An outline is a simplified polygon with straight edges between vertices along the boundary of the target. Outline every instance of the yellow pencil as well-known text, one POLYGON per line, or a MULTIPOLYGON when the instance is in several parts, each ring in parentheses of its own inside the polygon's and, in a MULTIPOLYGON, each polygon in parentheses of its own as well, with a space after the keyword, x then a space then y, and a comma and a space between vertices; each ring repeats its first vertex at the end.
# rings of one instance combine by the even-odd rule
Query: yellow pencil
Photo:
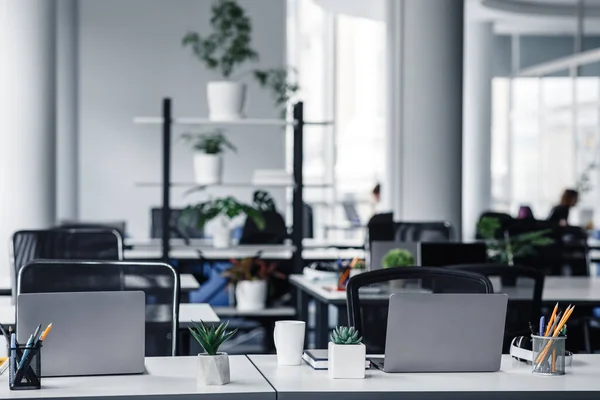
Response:
POLYGON ((549 321, 547 325, 546 330, 544 336, 548 336, 550 332, 551 327, 556 317, 559 304, 558 302, 557 302, 554 308, 553 312, 549 321))
POLYGON ((41 342, 42 341, 45 340, 45 339, 47 335, 50 331, 52 327, 52 323, 50 323, 44 331, 40 337, 41 342))

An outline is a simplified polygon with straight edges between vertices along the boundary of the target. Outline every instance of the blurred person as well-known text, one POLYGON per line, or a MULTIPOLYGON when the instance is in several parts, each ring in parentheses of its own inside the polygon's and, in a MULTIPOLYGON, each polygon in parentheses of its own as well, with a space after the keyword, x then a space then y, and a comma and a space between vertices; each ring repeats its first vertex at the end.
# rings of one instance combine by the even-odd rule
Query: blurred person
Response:
POLYGON ((554 207, 553 208, 547 220, 551 222, 555 222, 562 226, 567 226, 570 209, 575 206, 578 202, 579 198, 579 194, 576 190, 572 189, 565 189, 561 197, 560 204, 554 207))

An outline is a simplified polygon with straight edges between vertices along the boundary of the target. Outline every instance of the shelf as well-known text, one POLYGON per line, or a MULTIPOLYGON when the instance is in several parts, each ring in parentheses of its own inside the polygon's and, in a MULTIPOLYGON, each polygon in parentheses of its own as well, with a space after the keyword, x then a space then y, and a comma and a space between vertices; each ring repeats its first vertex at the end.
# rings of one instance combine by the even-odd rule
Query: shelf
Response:
MULTIPOLYGON (((280 119, 244 119, 224 121, 217 121, 206 118, 173 118, 173 125, 195 125, 218 126, 290 126, 294 126, 296 121, 287 121, 280 119)), ((163 123, 163 117, 135 117, 133 121, 136 124, 155 125, 159 125, 163 123)), ((304 123, 305 125, 318 126, 325 126, 332 125, 333 121, 309 121, 304 123)))
MULTIPOLYGON (((213 187, 234 188, 280 188, 293 187, 294 183, 287 184, 283 183, 279 184, 275 183, 269 184, 239 183, 227 183, 203 185, 191 182, 172 182, 170 187, 195 188, 199 188, 197 189, 213 187)), ((141 187, 162 187, 162 183, 158 182, 137 182, 134 186, 141 187)), ((323 183, 313 184, 303 184, 304 188, 324 188, 331 187, 332 184, 323 183)))

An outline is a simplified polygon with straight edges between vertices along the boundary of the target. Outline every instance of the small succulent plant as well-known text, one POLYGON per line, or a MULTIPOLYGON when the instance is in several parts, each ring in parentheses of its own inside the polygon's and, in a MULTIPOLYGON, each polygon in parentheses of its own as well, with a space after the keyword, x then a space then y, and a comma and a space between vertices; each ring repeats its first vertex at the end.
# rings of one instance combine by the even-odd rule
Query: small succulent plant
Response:
POLYGON ((340 326, 335 328, 330 336, 330 340, 335 344, 342 345, 353 345, 362 343, 362 337, 359 337, 359 332, 353 327, 340 326))
POLYGON ((234 335, 237 331, 237 329, 227 332, 228 322, 220 324, 216 329, 214 326, 207 327, 202 320, 199 324, 193 321, 192 322, 193 326, 188 328, 190 332, 197 342, 201 345, 208 355, 216 355, 220 346, 234 335))

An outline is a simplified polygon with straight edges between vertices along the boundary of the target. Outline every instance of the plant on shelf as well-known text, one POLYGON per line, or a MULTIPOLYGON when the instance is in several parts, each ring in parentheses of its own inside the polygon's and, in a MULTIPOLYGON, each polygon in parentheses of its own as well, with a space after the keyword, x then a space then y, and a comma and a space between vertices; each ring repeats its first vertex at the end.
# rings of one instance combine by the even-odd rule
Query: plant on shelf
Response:
POLYGON ((330 336, 330 341, 328 346, 329 374, 330 378, 360 379, 365 377, 365 370, 366 350, 358 331, 353 327, 338 326, 334 329, 330 336))
POLYGON ((269 282, 270 278, 285 279, 285 275, 276 270, 279 264, 273 262, 269 263, 255 257, 253 258, 246 258, 239 260, 231 260, 232 264, 231 268, 223 272, 223 276, 227 278, 234 288, 236 297, 236 306, 238 310, 245 311, 255 311, 264 309, 266 305, 269 282))
POLYGON ((413 255, 408 250, 402 249, 393 249, 386 253, 383 259, 383 268, 389 268, 409 266, 413 266, 415 263, 413 255))
POLYGON ((554 243, 554 240, 548 236, 552 231, 549 229, 519 234, 509 237, 507 232, 502 233, 503 239, 499 233, 501 229, 501 224, 498 218, 492 217, 484 217, 478 222, 477 229, 479 236, 483 238, 486 244, 488 257, 491 261, 510 265, 514 265, 514 259, 534 255, 537 253, 536 247, 540 247, 547 246, 554 243))
POLYGON ((233 120, 243 118, 243 112, 246 95, 246 85, 238 80, 250 72, 262 88, 270 89, 277 107, 284 106, 299 89, 298 84, 291 81, 289 69, 283 68, 272 68, 261 70, 247 71, 233 78, 234 72, 244 64, 259 60, 259 54, 252 48, 252 23, 245 11, 235 0, 218 0, 212 5, 210 23, 212 31, 209 35, 202 36, 197 32, 188 32, 182 39, 182 45, 191 49, 193 55, 210 70, 217 70, 225 80, 208 82, 207 89, 209 115, 212 120, 233 120))
POLYGON ((239 202, 233 197, 229 196, 222 198, 218 198, 186 207, 183 211, 181 217, 184 223, 188 224, 195 220, 198 229, 202 229, 210 220, 217 219, 220 223, 216 225, 213 234, 213 246, 220 248, 228 247, 231 242, 231 221, 236 218, 245 215, 249 218, 251 218, 259 229, 264 229, 265 222, 261 211, 250 205, 239 202))
POLYGON ((273 198, 268 191, 262 190, 256 190, 253 194, 253 205, 259 210, 263 212, 277 212, 275 202, 273 198))
MULTIPOLYGON (((271 92, 276 107, 281 109, 281 115, 285 117, 286 107, 289 101, 296 95, 299 90, 299 85, 291 81, 288 69, 282 68, 273 68, 265 70, 256 70, 252 73, 262 88, 267 89, 271 92)), ((292 71, 296 70, 290 69, 292 71)))
POLYGON ((230 382, 230 372, 228 355, 219 351, 220 346, 235 335, 237 329, 227 332, 228 323, 222 323, 217 327, 205 325, 201 320, 199 324, 192 321, 192 326, 188 328, 190 333, 203 349, 206 353, 198 354, 198 361, 197 382, 199 386, 222 385, 226 384, 230 382))
POLYGON ((579 177, 576 183, 575 188, 580 195, 583 195, 590 192, 593 188, 593 184, 590 176, 591 172, 597 169, 599 165, 595 162, 590 162, 582 172, 579 177))
POLYGON ((184 133, 181 137, 184 141, 191 145, 194 150, 194 163, 195 181, 200 185, 218 184, 222 182, 223 160, 222 155, 226 150, 237 151, 236 147, 228 140, 223 129, 216 129, 212 131, 198 134, 194 133, 184 133))

